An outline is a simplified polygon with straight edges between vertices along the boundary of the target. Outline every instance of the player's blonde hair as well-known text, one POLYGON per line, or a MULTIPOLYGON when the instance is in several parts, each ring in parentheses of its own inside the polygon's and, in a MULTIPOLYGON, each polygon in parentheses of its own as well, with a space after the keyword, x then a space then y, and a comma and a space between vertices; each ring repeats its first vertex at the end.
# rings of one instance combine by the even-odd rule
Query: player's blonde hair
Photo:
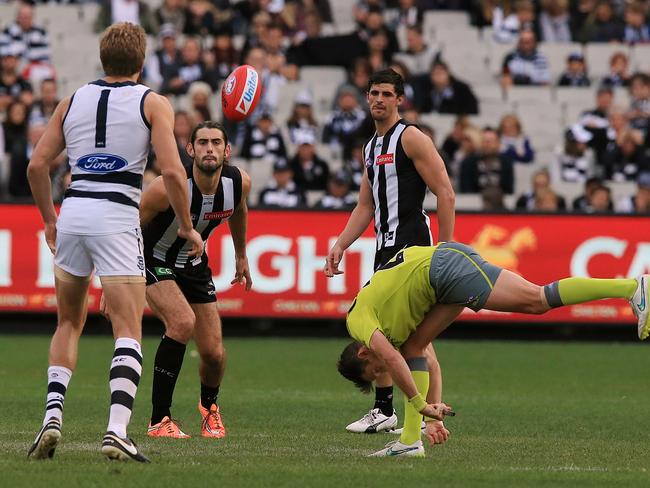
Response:
POLYGON ((146 37, 143 28, 137 25, 126 22, 121 22, 109 26, 103 33, 100 40, 100 58, 104 71, 107 76, 131 76, 141 71, 144 63, 146 46, 146 37))

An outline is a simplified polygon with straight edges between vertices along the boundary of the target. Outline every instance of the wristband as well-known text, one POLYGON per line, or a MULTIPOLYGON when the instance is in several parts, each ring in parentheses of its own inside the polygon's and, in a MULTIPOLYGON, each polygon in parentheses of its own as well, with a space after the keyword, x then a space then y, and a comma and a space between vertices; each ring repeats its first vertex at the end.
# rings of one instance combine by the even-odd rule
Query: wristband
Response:
POLYGON ((428 404, 427 403, 424 399, 420 393, 417 394, 417 395, 413 397, 408 400, 412 407, 413 406, 416 410, 416 411, 421 412, 425 409, 428 404))

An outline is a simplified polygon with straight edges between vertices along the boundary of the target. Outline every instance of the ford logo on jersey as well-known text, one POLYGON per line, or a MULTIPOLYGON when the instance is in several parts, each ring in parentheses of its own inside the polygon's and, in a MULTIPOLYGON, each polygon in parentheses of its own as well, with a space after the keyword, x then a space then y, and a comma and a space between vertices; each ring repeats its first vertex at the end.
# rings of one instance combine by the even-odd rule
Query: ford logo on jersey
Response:
POLYGON ((87 171, 99 173, 103 173, 116 171, 127 166, 128 162, 120 156, 103 153, 92 154, 86 155, 78 159, 77 166, 81 169, 87 171))

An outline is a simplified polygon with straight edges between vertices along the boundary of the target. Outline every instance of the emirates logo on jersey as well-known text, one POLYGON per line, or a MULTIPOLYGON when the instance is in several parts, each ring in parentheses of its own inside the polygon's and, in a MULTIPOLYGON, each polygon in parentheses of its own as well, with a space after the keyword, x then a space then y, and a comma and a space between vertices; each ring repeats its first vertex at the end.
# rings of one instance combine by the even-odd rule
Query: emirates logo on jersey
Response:
POLYGON ((376 157, 376 164, 378 165, 393 164, 394 162, 394 154, 392 153, 390 154, 383 154, 376 157))
POLYGON ((233 213, 232 209, 229 210, 212 212, 205 213, 203 217, 204 220, 213 220, 222 219, 230 217, 233 213))

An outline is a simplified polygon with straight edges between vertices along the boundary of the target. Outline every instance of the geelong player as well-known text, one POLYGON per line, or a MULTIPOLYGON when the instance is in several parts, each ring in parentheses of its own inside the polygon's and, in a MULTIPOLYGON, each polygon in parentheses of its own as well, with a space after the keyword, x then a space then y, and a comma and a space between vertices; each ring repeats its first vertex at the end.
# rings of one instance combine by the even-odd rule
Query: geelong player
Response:
MULTIPOLYGON (((404 82, 401 76, 393 70, 389 69, 374 73, 369 80, 367 98, 377 132, 364 147, 365 171, 360 187, 359 200, 351 214, 345 228, 330 251, 325 266, 325 274, 330 277, 341 272, 338 268, 344 252, 365 230, 373 219, 376 237, 375 269, 384 264, 405 246, 432 244, 429 220, 423 209, 423 202, 427 188, 437 196, 438 239, 442 241, 452 240, 455 215, 455 196, 443 162, 430 139, 415 126, 400 118, 398 108, 403 99, 404 91, 404 82)), ((375 403, 369 413, 346 427, 350 432, 372 433, 393 429, 398 421, 392 402, 393 387, 390 375, 384 374, 376 377, 375 403)), ((432 387, 430 391, 430 403, 436 403, 441 400, 442 376, 438 373, 432 376, 432 387)), ((432 369, 440 371, 433 347, 428 347, 427 357, 432 369)), ((441 423, 436 427, 443 428, 441 423)))
POLYGON ((100 57, 106 76, 82 87, 59 104, 33 154, 28 169, 28 176, 34 198, 44 220, 46 242, 54 254, 58 320, 49 353, 47 401, 43 425, 27 455, 37 459, 52 458, 60 436, 65 393, 77 360, 78 342, 86 320, 88 286, 93 272, 100 278, 107 301, 120 304, 111 315, 115 347, 110 369, 111 404, 107 431, 102 443, 101 453, 112 459, 148 461, 126 435, 142 367, 141 341, 141 320, 145 297, 145 270, 138 210, 144 169, 151 141, 156 152, 169 198, 178 220, 177 237, 187 243, 188 255, 199 257, 203 251, 203 239, 193 227, 190 216, 185 172, 181 164, 173 134, 173 111, 168 101, 137 82, 145 57, 146 38, 142 27, 127 23, 117 23, 108 28, 100 39, 100 57), (50 163, 63 149, 67 150, 72 176, 72 182, 57 218, 51 195, 49 172, 50 163))
MULTIPOLYGON (((400 252, 374 274, 369 283, 359 292, 348 313, 347 326, 349 334, 355 341, 345 348, 338 363, 339 372, 365 392, 371 390, 372 382, 379 374, 388 374, 404 393, 406 401, 404 427, 401 437, 373 455, 378 456, 424 456, 424 448, 420 439, 422 414, 441 421, 449 407, 439 402, 426 401, 431 372, 426 359, 426 351, 432 340, 451 324, 464 308, 535 314, 541 314, 553 308, 607 298, 628 298, 638 321, 638 335, 643 341, 650 332, 648 274, 636 279, 610 279, 566 278, 542 287, 529 282, 520 276, 486 262, 470 247, 454 241, 431 247, 411 247, 400 252)), ((427 430, 427 437, 432 444, 447 441, 448 432, 427 430)))
MULTIPOLYGON (((140 215, 143 230, 147 285, 146 294, 148 304, 165 325, 165 332, 158 348, 154 363, 151 418, 147 435, 155 437, 189 438, 173 419, 170 411, 175 384, 181 369, 187 343, 193 336, 200 355, 199 373, 201 384, 198 408, 202 417, 201 436, 222 439, 226 434, 217 402, 220 384, 224 374, 226 358, 212 275, 206 254, 194 258, 189 255, 189 247, 177 234, 179 222, 174 213, 162 179, 158 178, 152 182, 142 196, 140 215)), ((243 283, 248 291, 252 284, 246 255, 247 199, 252 184, 246 172, 228 164, 231 150, 225 130, 220 123, 207 121, 200 124, 193 130, 187 150, 193 160, 193 165, 187 168, 187 184, 193 225, 205 242, 220 223, 228 220, 234 246, 236 274, 232 284, 243 283)))

